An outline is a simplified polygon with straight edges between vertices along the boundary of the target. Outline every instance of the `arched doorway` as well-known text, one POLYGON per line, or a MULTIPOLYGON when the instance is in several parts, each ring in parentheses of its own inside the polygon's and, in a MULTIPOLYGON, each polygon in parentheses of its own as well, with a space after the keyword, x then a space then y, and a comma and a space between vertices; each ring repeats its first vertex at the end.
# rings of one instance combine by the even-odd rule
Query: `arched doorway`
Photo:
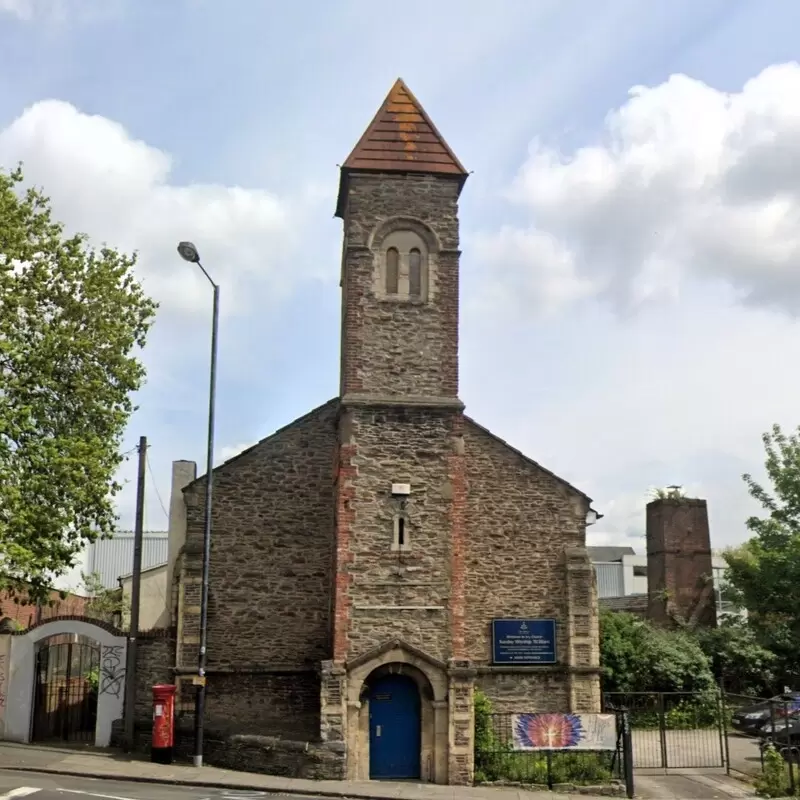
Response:
POLYGON ((36 646, 34 686, 34 702, 31 738, 33 742, 65 742, 91 745, 95 744, 100 674, 100 644, 89 637, 73 634, 60 634, 41 640, 36 646))
POLYGON ((370 744, 369 748, 370 778, 390 780, 420 779, 421 729, 421 706, 419 690, 414 680, 405 674, 386 674, 370 681, 369 692, 370 744))
MULTIPOLYGON (((88 734, 86 741, 98 747, 109 747, 114 721, 122 719, 125 689, 127 640, 124 634, 110 625, 100 621, 69 618, 54 618, 34 626, 27 631, 9 636, 8 662, 10 666, 2 718, 4 740, 28 743, 34 735, 39 739, 48 738, 53 732, 58 737, 58 724, 49 727, 37 721, 34 711, 38 707, 40 715, 52 712, 54 703, 42 705, 42 696, 53 691, 57 708, 59 681, 66 688, 68 662, 69 666, 69 684, 75 693, 84 691, 84 696, 91 695, 96 686, 96 705, 94 735, 88 734), (69 659, 64 652, 57 655, 49 648, 56 643, 63 645, 71 642, 73 646, 69 659), (59 666, 51 670, 50 661, 55 657, 59 666), (99 653, 96 659, 90 650, 97 646, 99 653), (54 687, 48 689, 52 676, 54 687), (43 647, 48 656, 42 657, 43 647)), ((91 716, 91 709, 79 712, 76 708, 71 715, 79 720, 78 729, 86 727, 91 716)), ((72 726, 68 741, 79 732, 72 726)))

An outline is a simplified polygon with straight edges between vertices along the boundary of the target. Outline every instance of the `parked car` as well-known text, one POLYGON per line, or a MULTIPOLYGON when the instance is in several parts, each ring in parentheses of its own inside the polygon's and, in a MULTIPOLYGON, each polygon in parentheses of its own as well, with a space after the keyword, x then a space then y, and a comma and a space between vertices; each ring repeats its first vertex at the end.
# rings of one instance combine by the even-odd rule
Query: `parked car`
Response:
POLYGON ((789 711, 788 714, 778 715, 767 719, 756 732, 759 738, 767 740, 780 740, 788 742, 800 734, 800 708, 799 710, 789 711))
POLYGON ((762 728, 770 725, 772 718, 777 720, 785 716, 787 712, 792 713, 800 710, 800 692, 791 692, 786 694, 780 695, 737 710, 732 716, 732 725, 735 730, 750 735, 759 736, 762 728))
POLYGON ((791 712, 786 716, 766 722, 759 731, 759 746, 762 754, 767 746, 771 745, 775 747, 785 760, 800 763, 800 710, 791 712))

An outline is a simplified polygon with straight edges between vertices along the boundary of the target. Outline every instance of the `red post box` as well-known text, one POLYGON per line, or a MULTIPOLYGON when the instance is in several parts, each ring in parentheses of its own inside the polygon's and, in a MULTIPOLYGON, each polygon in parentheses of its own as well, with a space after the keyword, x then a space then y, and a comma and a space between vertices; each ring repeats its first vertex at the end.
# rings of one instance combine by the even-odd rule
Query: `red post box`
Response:
POLYGON ((173 685, 157 685, 152 687, 153 697, 153 720, 151 754, 151 762, 165 764, 171 764, 173 759, 174 733, 174 710, 177 687, 173 685))

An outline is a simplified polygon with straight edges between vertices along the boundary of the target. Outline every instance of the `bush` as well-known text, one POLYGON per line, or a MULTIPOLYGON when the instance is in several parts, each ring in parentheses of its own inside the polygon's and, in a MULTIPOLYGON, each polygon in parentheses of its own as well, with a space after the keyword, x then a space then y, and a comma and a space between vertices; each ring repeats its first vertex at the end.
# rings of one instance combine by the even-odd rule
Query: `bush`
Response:
POLYGON ((782 755, 770 744, 764 751, 762 774, 757 777, 754 783, 757 795, 761 797, 770 798, 786 797, 789 793, 788 786, 787 766, 782 755))
POLYGON ((511 753, 510 747, 504 745, 495 734, 492 723, 492 709, 490 701, 482 691, 476 690, 474 694, 474 747, 475 783, 482 783, 501 779, 503 756, 511 753))
MULTIPOLYGON (((691 730, 717 727, 721 724, 722 710, 720 702, 716 695, 711 692, 697 697, 687 697, 680 699, 675 705, 664 710, 664 725, 666 730, 691 730)), ((647 708, 637 709, 633 706, 630 710, 631 723, 638 729, 658 729, 660 724, 660 710, 656 707, 657 695, 647 696, 648 704, 647 708)), ((727 716, 730 725, 731 710, 727 710, 727 716)))
MULTIPOLYGON (((614 753, 551 751, 552 784, 564 783, 580 785, 590 785, 608 783, 612 778, 611 763, 614 753)), ((498 774, 491 780, 515 783, 548 785, 547 753, 540 751, 533 752, 509 752, 498 757, 495 763, 498 774)))
POLYGON ((600 616, 601 640, 601 664, 603 671, 603 691, 607 693, 667 692, 678 693, 707 693, 715 687, 715 680, 710 661, 702 649, 697 639, 684 630, 667 630, 655 627, 651 623, 628 613, 602 610, 600 616))

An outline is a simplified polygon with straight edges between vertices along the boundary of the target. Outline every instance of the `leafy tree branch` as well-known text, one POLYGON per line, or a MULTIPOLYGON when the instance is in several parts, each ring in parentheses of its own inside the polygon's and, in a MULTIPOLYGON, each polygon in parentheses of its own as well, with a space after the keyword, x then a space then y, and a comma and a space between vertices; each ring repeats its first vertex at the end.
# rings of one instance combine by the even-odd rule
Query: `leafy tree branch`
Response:
POLYGON ((53 219, 48 198, 37 188, 24 188, 22 167, 0 174, 0 560, 1 588, 27 591, 33 599, 44 598, 54 577, 70 568, 85 544, 114 531, 114 498, 121 487, 114 478, 121 463, 121 438, 134 407, 130 396, 142 386, 146 372, 138 356, 154 317, 156 304, 145 295, 133 272, 136 258, 109 247, 93 249, 82 234, 66 236, 63 225, 53 219))

